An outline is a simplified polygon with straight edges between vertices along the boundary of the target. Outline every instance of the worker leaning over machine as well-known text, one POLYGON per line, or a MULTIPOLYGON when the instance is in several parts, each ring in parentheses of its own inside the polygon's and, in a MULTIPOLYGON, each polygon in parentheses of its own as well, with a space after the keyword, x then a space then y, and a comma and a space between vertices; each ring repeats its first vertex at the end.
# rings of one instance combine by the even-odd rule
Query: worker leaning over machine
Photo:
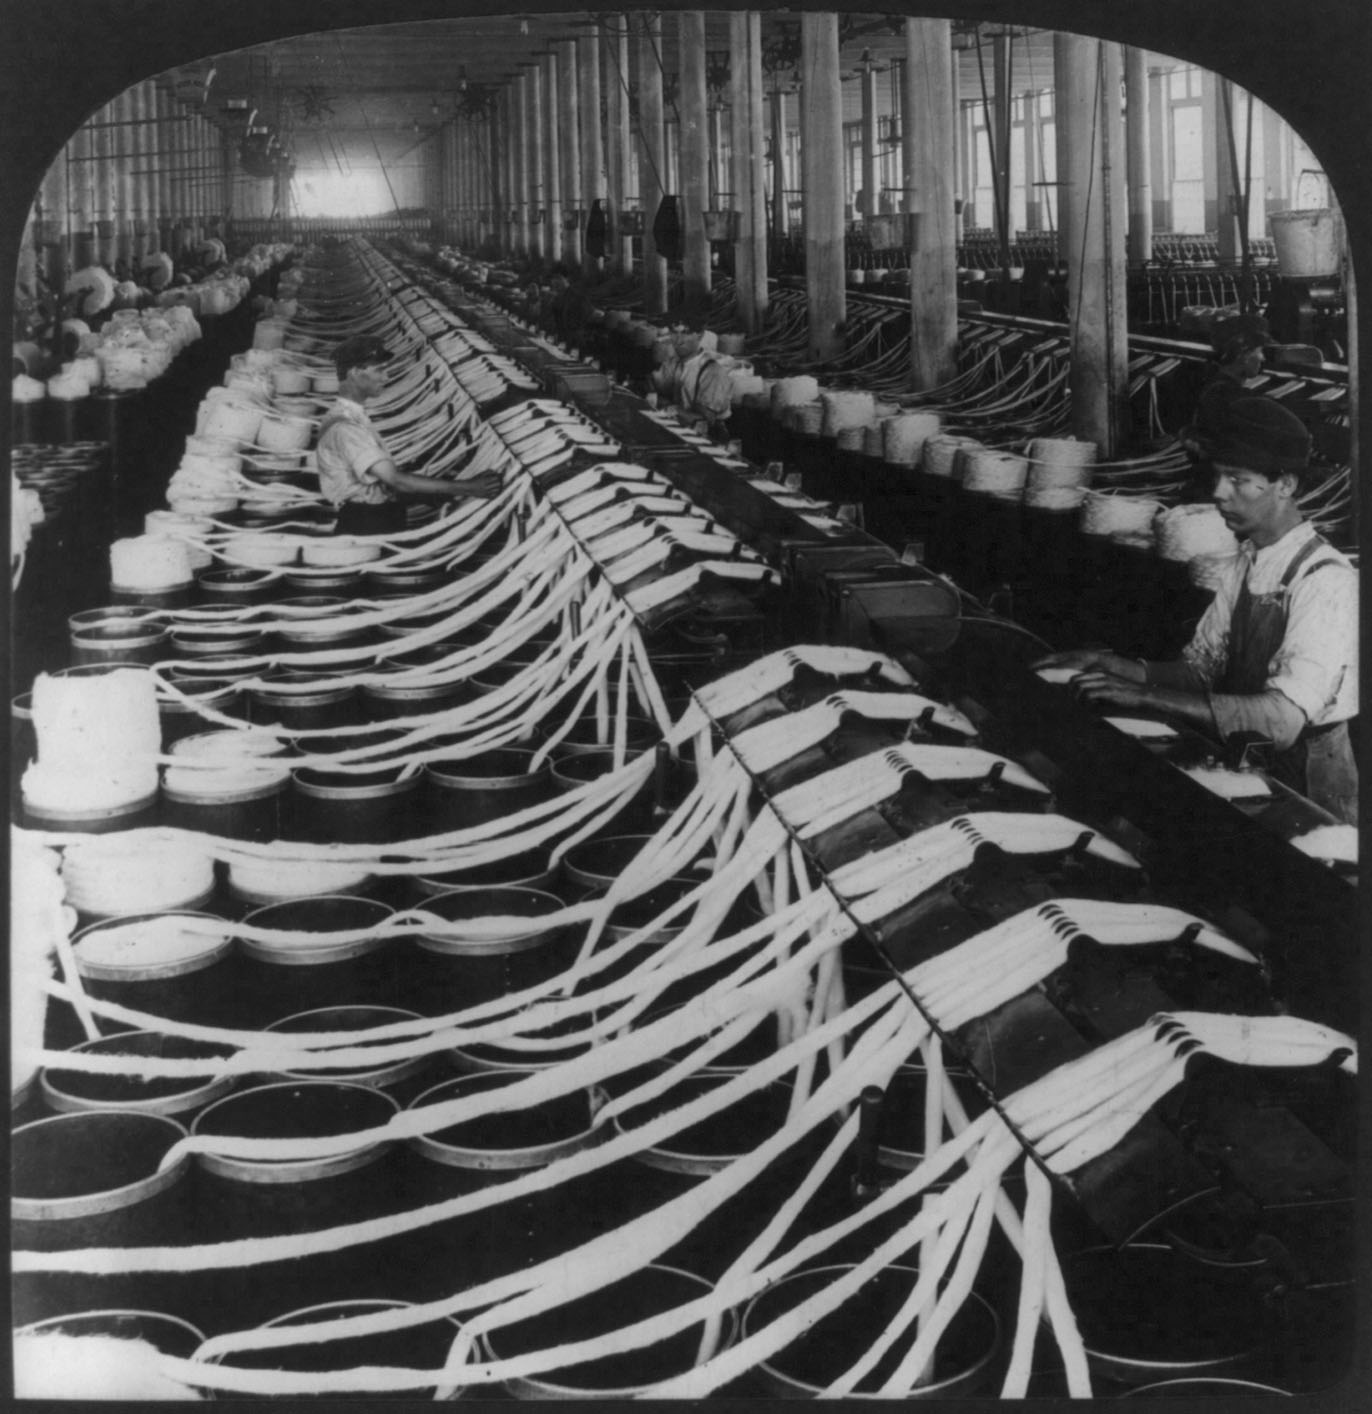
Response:
POLYGON ((1180 432, 1181 443, 1195 456, 1203 458, 1205 439, 1222 425, 1229 406, 1238 399, 1255 396, 1244 385, 1263 371, 1264 349, 1274 343, 1266 319, 1254 314, 1239 314, 1216 320, 1210 333, 1214 357, 1199 395, 1192 424, 1180 432))
POLYGON ((726 434, 732 403, 732 392, 729 372, 733 362, 717 353, 717 337, 710 331, 685 330, 659 341, 655 349, 656 366, 652 376, 653 387, 662 397, 679 406, 686 416, 701 423, 705 432, 718 437, 726 434))
POLYGON ((1348 724, 1358 711, 1358 582, 1352 565, 1305 522, 1296 499, 1309 461, 1311 437, 1300 420, 1272 399, 1250 396, 1229 402, 1204 440, 1203 453, 1212 477, 1211 499, 1240 542, 1240 552, 1178 661, 1149 662, 1089 649, 1049 655, 1034 666, 1080 669, 1073 686, 1087 701, 1164 712, 1226 737, 1245 730, 1261 733, 1276 744, 1272 775, 1349 825, 1357 822, 1357 773, 1348 724))
POLYGON ((378 337, 359 336, 340 342, 332 355, 340 382, 337 404, 322 420, 316 449, 322 494, 338 512, 335 534, 394 534, 407 526, 402 495, 443 498, 492 497, 502 488, 498 472, 481 473, 459 481, 420 476, 400 470, 365 412, 365 403, 379 394, 385 384, 384 365, 393 357, 378 337))

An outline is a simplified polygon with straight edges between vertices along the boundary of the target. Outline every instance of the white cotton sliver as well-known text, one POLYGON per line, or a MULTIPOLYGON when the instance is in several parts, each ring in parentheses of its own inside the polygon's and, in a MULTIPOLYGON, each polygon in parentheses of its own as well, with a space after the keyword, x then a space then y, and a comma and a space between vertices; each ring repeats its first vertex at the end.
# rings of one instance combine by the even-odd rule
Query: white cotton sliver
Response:
POLYGON ((14 1394, 22 1400, 143 1401, 197 1401, 204 1398, 196 1389, 170 1376, 166 1359, 150 1341, 105 1335, 73 1335, 58 1331, 28 1332, 16 1332, 12 1345, 14 1394))

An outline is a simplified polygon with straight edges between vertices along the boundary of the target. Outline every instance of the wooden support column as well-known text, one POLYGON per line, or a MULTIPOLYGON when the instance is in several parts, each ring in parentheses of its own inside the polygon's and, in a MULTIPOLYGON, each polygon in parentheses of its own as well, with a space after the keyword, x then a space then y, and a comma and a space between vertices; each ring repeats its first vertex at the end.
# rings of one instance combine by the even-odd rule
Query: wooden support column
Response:
POLYGON ((555 51, 541 56, 540 71, 543 94, 545 203, 546 211, 545 217, 548 259, 556 263, 562 258, 564 247, 563 217, 564 205, 561 172, 561 111, 557 55, 555 51))
POLYGON ((951 99, 953 118, 953 158, 952 162, 953 188, 955 195, 955 238, 960 239, 965 228, 967 203, 970 199, 969 184, 969 155, 966 148, 967 128, 961 102, 958 54, 952 51, 950 42, 949 62, 951 99))
POLYGON ((802 160, 807 299, 809 310, 808 355, 812 361, 832 360, 843 351, 846 314, 844 227, 844 169, 842 145, 842 96, 839 62, 838 16, 834 13, 803 13, 801 19, 802 54, 801 73, 802 160))
POLYGON ((746 332, 758 332, 767 308, 767 234, 764 156, 760 12, 732 12, 729 17, 730 49, 730 110, 731 182, 734 204, 740 212, 739 236, 734 248, 734 265, 740 317, 746 332))
POLYGON ((711 246, 704 227, 704 214, 709 202, 709 125, 705 63, 705 17, 702 11, 683 11, 678 18, 681 201, 683 234, 684 312, 688 318, 703 319, 709 308, 711 281, 711 246))
POLYGON ((513 157, 514 139, 512 123, 512 98, 509 84, 500 88, 497 125, 498 133, 500 208, 497 214, 501 250, 507 257, 514 252, 517 233, 513 218, 517 196, 513 181, 513 157))
POLYGON ((126 277, 132 253, 133 188, 132 163, 130 159, 130 135, 133 118, 132 91, 127 89, 113 101, 112 158, 113 177, 112 181, 113 213, 115 228, 113 244, 113 258, 121 277, 126 277))
POLYGON ((1242 166, 1242 140, 1235 87, 1229 80, 1217 75, 1208 75, 1213 96, 1213 127, 1208 130, 1212 138, 1210 158, 1215 171, 1215 227, 1220 261, 1235 261, 1240 253, 1239 224, 1239 191, 1242 166), (1239 175, 1234 171, 1237 162, 1239 175))
POLYGON ((176 203, 174 197, 174 156, 172 145, 174 99, 169 89, 158 83, 155 87, 156 120, 155 147, 157 152, 158 230, 158 248, 170 254, 173 250, 172 228, 177 215, 176 203))
POLYGON ((772 233, 780 240, 789 234, 789 212, 787 202, 785 92, 774 77, 774 86, 768 93, 772 152, 772 185, 773 195, 772 218, 772 233))
POLYGON ((662 20, 659 14, 639 15, 640 26, 637 59, 640 123, 640 197, 645 216, 645 231, 643 241, 644 277, 644 312, 650 316, 664 314, 667 307, 667 262, 658 255, 653 233, 653 224, 665 192, 666 162, 663 104, 663 86, 660 59, 662 51, 662 20))
POLYGON ((36 254, 49 287, 59 291, 64 287, 68 268, 69 232, 71 225, 69 202, 71 171, 69 160, 71 146, 70 142, 59 151, 45 174, 40 193, 42 224, 37 231, 36 254))
POLYGON ((561 126, 559 136, 561 147, 561 180, 563 196, 563 261, 571 266, 582 263, 582 232, 586 215, 582 205, 583 189, 581 163, 580 124, 580 99, 578 82, 576 40, 570 40, 557 44, 559 67, 558 79, 561 126))
POLYGON ((583 268, 588 278, 599 274, 601 257, 586 250, 584 232, 595 202, 604 202, 607 194, 605 168, 604 144, 601 120, 601 88, 600 43, 598 33, 578 38, 578 106, 580 126, 581 203, 583 214, 581 226, 583 268))
POLYGON ((860 67, 861 103, 861 202, 859 209, 864 215, 864 225, 870 232, 873 219, 880 214, 877 155, 877 70, 869 56, 864 53, 864 60, 860 67))
POLYGON ((127 171, 127 206, 125 214, 129 230, 128 259, 132 278, 137 280, 137 268, 144 253, 147 216, 146 191, 146 170, 148 163, 145 140, 146 111, 142 84, 136 84, 127 89, 127 125, 116 133, 117 150, 123 153, 127 171))
POLYGON ((1119 45, 1092 38, 1060 34, 1055 36, 1056 124, 1066 147, 1059 165, 1060 191, 1069 195, 1069 218, 1061 225, 1061 239, 1068 266, 1069 322, 1072 333, 1070 376, 1073 435, 1096 443, 1105 459, 1121 452, 1128 429, 1125 237, 1125 169, 1120 104, 1122 61, 1119 45))
POLYGON ((168 104, 164 135, 170 169, 168 174, 170 203, 169 252, 176 260, 182 256, 186 228, 181 224, 188 215, 187 204, 188 199, 184 132, 181 105, 170 90, 167 95, 168 104))
POLYGON ((1124 48, 1128 205, 1128 231, 1127 254, 1130 263, 1140 265, 1151 259, 1152 237, 1152 201, 1150 152, 1149 87, 1145 51, 1135 46, 1124 48))
POLYGON ((165 168, 165 156, 162 150, 159 102, 162 95, 155 81, 149 78, 143 82, 145 122, 145 151, 146 215, 149 225, 145 251, 150 253, 160 249, 159 226, 164 210, 162 199, 162 174, 165 168))
POLYGON ((90 159, 93 152, 93 133, 89 123, 84 123, 73 135, 68 145, 68 220, 69 246, 73 268, 83 268, 92 262, 94 251, 92 224, 94 217, 93 199, 94 163, 90 159))
POLYGON ((541 65, 536 61, 525 63, 523 80, 526 104, 526 123, 527 185, 529 205, 529 242, 531 254, 543 259, 547 254, 547 223, 544 160, 544 129, 541 86, 541 65))
POLYGON ((516 254, 526 258, 530 253, 528 170, 528 139, 526 97, 526 75, 521 73, 512 82, 510 89, 512 145, 512 190, 515 221, 514 240, 516 254))
POLYGON ((610 15, 607 20, 603 34, 606 60, 603 80, 607 106, 606 166, 609 218, 612 227, 607 266, 613 274, 632 274, 632 237, 623 233, 621 217, 625 209, 629 187, 630 120, 627 86, 629 75, 628 16, 610 15))
POLYGON ((495 250, 503 255, 508 250, 507 241, 508 231, 505 223, 507 194, 504 184, 504 135, 502 127, 503 107, 501 92, 497 91, 487 110, 484 132, 487 157, 487 171, 489 202, 489 237, 495 250))
POLYGON ((956 121, 950 22, 941 18, 905 21, 905 61, 902 72, 904 121, 902 148, 904 209, 912 228, 910 248, 911 302, 911 373, 915 389, 925 391, 948 381, 956 372, 957 318, 956 269, 957 218, 955 165, 956 121))
POLYGON ((183 109, 181 117, 181 132, 184 167, 186 174, 185 192, 186 204, 186 215, 191 224, 187 229, 188 239, 199 241, 209 173, 198 169, 203 160, 193 114, 187 109, 183 109))
MULTIPOLYGON (((211 124, 207 124, 212 149, 219 163, 222 179, 217 214, 226 219, 231 218, 235 210, 234 196, 237 165, 233 143, 226 131, 211 124)), ((223 235, 222 225, 219 234, 223 235)))
POLYGON ((137 120, 134 129, 137 139, 135 149, 135 254, 139 261, 155 250, 157 233, 157 168, 161 159, 158 154, 156 111, 156 87, 150 79, 135 86, 137 120))

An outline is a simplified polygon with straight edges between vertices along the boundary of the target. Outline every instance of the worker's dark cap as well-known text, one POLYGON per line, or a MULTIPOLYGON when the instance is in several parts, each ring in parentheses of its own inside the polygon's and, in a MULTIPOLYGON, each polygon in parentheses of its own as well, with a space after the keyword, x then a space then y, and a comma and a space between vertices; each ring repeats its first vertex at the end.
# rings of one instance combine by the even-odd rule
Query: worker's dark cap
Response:
POLYGON ((381 339, 373 336, 357 336, 343 341, 334 349, 333 358, 339 379, 346 377, 349 371, 357 366, 382 364, 389 361, 393 356, 381 339))
POLYGON ((1252 470, 1273 478, 1287 471, 1299 475, 1308 466, 1312 440, 1309 431, 1301 420, 1278 402, 1266 397, 1249 396, 1233 400, 1220 413, 1207 439, 1206 454, 1210 463, 1252 470))
POLYGON ((1226 349, 1232 350, 1232 355, 1270 345, 1275 342, 1266 319, 1256 314, 1241 314, 1218 319, 1211 328, 1211 339, 1214 349, 1222 355, 1226 349))

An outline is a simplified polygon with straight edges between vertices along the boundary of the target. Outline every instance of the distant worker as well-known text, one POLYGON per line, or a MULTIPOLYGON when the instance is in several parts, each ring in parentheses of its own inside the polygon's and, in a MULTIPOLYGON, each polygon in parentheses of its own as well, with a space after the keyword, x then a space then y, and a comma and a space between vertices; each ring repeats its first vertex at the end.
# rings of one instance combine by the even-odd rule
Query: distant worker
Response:
POLYGON ((1200 456, 1204 439, 1222 424, 1227 407, 1237 399, 1254 396, 1245 383, 1261 374, 1264 363, 1264 349, 1274 343, 1266 319, 1254 314, 1241 314, 1218 319, 1211 328, 1213 361, 1207 368, 1192 424, 1183 430, 1180 438, 1193 455, 1200 456))
POLYGON ((484 472, 458 481, 417 475, 400 470, 366 414, 364 405, 385 387, 384 367, 393 357, 379 338, 358 336, 339 343, 333 356, 340 383, 337 403, 322 421, 316 449, 322 494, 338 513, 335 534, 393 534, 406 528, 406 514, 401 495, 441 499, 494 497, 500 490, 503 482, 498 472, 484 472))

